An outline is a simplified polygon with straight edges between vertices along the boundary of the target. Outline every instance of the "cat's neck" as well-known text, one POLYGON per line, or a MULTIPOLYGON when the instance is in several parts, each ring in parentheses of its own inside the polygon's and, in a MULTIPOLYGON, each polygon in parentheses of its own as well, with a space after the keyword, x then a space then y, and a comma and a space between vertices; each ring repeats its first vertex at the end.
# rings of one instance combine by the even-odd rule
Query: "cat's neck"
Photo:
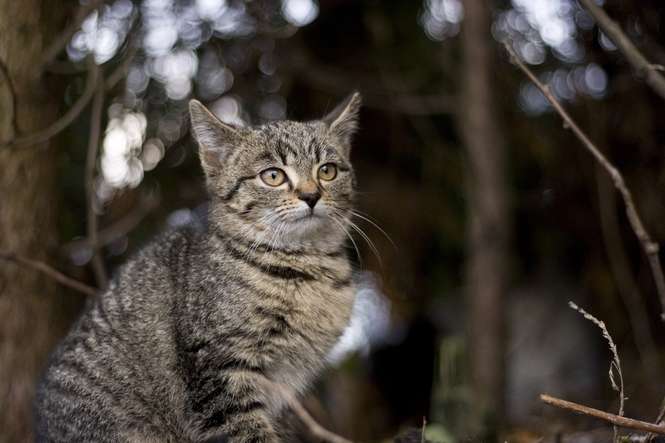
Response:
POLYGON ((308 256, 314 256, 346 258, 346 243, 343 238, 338 239, 316 240, 305 240, 288 244, 277 242, 270 238, 265 239, 260 236, 252 238, 248 236, 244 236, 237 232, 215 225, 211 225, 207 237, 209 241, 216 249, 235 250, 244 254, 259 255, 274 255, 279 257, 308 256))

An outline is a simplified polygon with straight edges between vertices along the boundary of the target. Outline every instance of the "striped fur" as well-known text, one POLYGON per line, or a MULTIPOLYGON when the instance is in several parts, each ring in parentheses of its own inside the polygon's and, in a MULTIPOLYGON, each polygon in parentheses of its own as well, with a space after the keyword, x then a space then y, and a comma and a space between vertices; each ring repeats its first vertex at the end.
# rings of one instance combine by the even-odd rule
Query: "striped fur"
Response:
POLYGON ((359 100, 357 93, 323 120, 304 123, 283 121, 255 128, 232 127, 219 122, 198 102, 191 103, 193 132, 197 140, 211 200, 207 229, 183 228, 160 236, 122 267, 104 294, 93 300, 54 355, 39 389, 37 404, 38 441, 153 442, 182 442, 215 441, 269 443, 283 441, 277 421, 283 407, 281 396, 268 386, 275 382, 302 393, 322 369, 326 356, 348 323, 354 296, 353 274, 345 248, 355 180, 349 161, 350 135, 355 129, 359 100), (263 184, 258 174, 268 167, 284 168, 290 180, 276 189, 263 184), (316 177, 318 166, 327 163, 337 164, 338 176, 328 183, 316 177), (312 211, 298 196, 305 190, 322 195, 312 211))

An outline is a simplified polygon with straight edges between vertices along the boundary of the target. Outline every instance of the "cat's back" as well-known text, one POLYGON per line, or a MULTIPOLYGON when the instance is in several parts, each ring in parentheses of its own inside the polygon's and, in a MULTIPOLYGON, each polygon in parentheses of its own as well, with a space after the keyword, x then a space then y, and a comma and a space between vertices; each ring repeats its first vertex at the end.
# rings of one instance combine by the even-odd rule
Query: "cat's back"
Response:
POLYGON ((177 417, 161 415, 156 411, 155 404, 182 409, 182 390, 174 381, 178 380, 173 338, 173 306, 178 287, 186 284, 183 271, 195 258, 199 233, 189 227, 164 233, 143 248, 121 267, 105 291, 88 302, 83 314, 52 356, 47 370, 38 390, 37 405, 38 434, 47 439, 65 441, 80 439, 81 433, 90 432, 89 437, 97 441, 105 441, 110 434, 104 435, 105 425, 111 416, 116 423, 111 428, 143 422, 177 434, 182 426, 177 417))

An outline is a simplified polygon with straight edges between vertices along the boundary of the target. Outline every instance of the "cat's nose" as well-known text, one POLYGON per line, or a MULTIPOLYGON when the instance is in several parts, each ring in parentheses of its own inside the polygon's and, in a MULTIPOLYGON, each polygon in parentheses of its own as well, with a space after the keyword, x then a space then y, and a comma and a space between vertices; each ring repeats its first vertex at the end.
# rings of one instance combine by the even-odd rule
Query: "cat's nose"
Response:
POLYGON ((302 192, 298 193, 298 198, 303 201, 307 203, 308 207, 309 206, 312 210, 322 195, 317 191, 315 192, 302 192))

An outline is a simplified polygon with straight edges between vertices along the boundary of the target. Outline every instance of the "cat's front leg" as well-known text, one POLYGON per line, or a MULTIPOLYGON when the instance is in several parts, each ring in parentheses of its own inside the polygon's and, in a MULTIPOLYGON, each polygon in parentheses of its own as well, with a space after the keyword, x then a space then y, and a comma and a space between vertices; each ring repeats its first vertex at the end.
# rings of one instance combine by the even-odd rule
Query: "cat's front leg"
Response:
POLYGON ((226 369, 221 376, 221 388, 215 396, 209 396, 209 401, 202 422, 202 428, 207 436, 213 435, 224 436, 224 443, 282 443, 274 426, 275 411, 280 400, 265 388, 271 385, 263 375, 257 372, 245 369, 226 369))
POLYGON ((230 418, 228 422, 223 426, 223 434, 226 438, 226 442, 231 443, 279 443, 282 441, 278 436, 274 428, 270 418, 264 411, 252 411, 254 412, 236 414, 230 418))

